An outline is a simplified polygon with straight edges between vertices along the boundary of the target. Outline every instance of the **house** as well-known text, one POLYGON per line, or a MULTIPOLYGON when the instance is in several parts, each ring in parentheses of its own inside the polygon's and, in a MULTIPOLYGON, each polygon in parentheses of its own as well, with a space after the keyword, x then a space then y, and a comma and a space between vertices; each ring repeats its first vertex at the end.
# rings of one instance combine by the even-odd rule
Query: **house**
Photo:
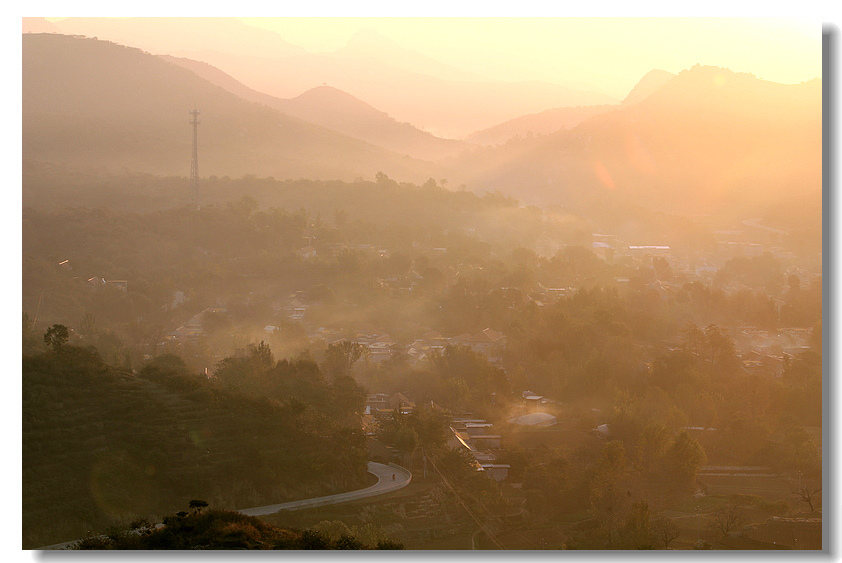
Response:
POLYGON ((390 359, 393 356, 392 351, 396 343, 387 333, 382 335, 357 335, 356 342, 366 348, 368 352, 366 359, 367 362, 378 364, 390 359))
POLYGON ((512 425, 536 428, 541 428, 551 426, 557 424, 557 417, 544 412, 535 412, 510 419, 508 421, 512 425))
POLYGON ((479 423, 472 422, 465 424, 465 429, 468 435, 472 437, 485 434, 493 427, 493 424, 485 422, 479 423))
POLYGON ((422 335, 407 347, 406 352, 413 362, 417 364, 443 352, 446 347, 450 342, 437 331, 431 331, 422 335))
POLYGON ((464 340, 464 345, 466 345, 474 352, 485 357, 490 361, 500 361, 502 358, 502 352, 506 343, 506 337, 502 333, 495 331, 490 328, 486 329, 464 340))
POLYGON ((592 251, 600 258, 606 261, 611 262, 613 258, 614 254, 614 250, 609 244, 605 242, 598 241, 592 243, 592 251))
POLYGON ((411 401, 404 395, 400 393, 393 393, 387 400, 386 407, 393 410, 400 407, 402 414, 407 414, 413 410, 415 406, 415 403, 411 401))
POLYGON ((496 449, 500 448, 502 436, 498 435, 474 435, 469 437, 470 439, 478 450, 482 451, 492 449, 496 449))
POLYGON ((594 431, 598 436, 606 438, 610 437, 611 433, 608 424, 602 424, 597 427, 594 431))
POLYGON ((304 318, 307 310, 307 305, 302 300, 295 296, 293 296, 282 308, 283 313, 291 320, 300 321, 304 318))
POLYGON ((508 472, 511 466, 507 464, 482 464, 481 462, 480 466, 484 472, 485 472, 490 476, 496 481, 501 481, 505 480, 508 476, 508 472))
POLYGON ((365 404, 367 409, 386 409, 387 402, 389 398, 388 394, 378 393, 376 394, 371 394, 367 395, 365 404))

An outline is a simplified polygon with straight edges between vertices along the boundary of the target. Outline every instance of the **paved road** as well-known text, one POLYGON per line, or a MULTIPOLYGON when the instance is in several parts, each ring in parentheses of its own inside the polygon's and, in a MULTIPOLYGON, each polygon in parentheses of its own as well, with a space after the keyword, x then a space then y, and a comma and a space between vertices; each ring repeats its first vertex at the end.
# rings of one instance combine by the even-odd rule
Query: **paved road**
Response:
MULTIPOLYGON (((284 510, 292 510, 340 503, 383 494, 403 488, 411 482, 412 475, 410 471, 397 465, 386 465, 374 462, 368 462, 368 472, 374 474, 378 479, 377 483, 369 487, 344 493, 260 507, 239 510, 238 512, 252 516, 268 515, 284 510)), ((37 548, 39 550, 60 550, 66 548, 80 540, 73 541, 37 548)))
POLYGON ((239 510, 238 512, 252 516, 257 516, 273 514, 282 510, 294 510, 340 503, 383 494, 403 488, 409 484, 412 477, 411 472, 397 465, 386 465, 374 462, 368 462, 368 472, 373 474, 378 478, 378 482, 369 487, 344 493, 260 507, 239 510))

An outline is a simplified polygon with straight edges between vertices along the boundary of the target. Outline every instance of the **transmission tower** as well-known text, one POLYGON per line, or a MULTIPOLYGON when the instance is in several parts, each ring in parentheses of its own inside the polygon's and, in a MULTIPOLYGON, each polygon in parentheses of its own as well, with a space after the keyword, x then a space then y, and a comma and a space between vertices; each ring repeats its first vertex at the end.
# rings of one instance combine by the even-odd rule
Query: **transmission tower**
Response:
POLYGON ((195 109, 189 111, 191 118, 190 122, 193 127, 193 134, 192 153, 190 179, 190 184, 191 192, 190 196, 191 200, 191 205, 194 209, 198 209, 199 205, 198 199, 199 193, 198 150, 198 124, 200 123, 199 116, 200 112, 195 109))

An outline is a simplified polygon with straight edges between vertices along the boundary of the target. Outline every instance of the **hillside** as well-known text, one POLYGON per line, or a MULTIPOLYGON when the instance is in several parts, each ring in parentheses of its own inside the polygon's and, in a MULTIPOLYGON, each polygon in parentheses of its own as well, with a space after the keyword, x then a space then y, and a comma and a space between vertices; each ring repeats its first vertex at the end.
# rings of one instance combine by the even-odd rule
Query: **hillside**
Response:
POLYGON ((612 110, 620 106, 614 105, 598 105, 594 106, 588 106, 553 108, 535 114, 531 114, 512 119, 493 127, 472 133, 465 140, 472 143, 483 145, 497 145, 507 143, 511 138, 524 137, 529 137, 533 135, 548 135, 557 131, 573 127, 589 118, 612 110))
POLYGON ((418 129, 407 123, 401 123, 366 103, 338 89, 327 86, 319 86, 291 99, 283 99, 258 92, 242 84, 227 74, 208 64, 189 59, 166 56, 161 56, 164 60, 188 69, 205 79, 248 101, 258 102, 285 114, 366 142, 397 153, 423 160, 436 160, 457 154, 468 146, 464 142, 448 139, 442 139, 418 129))
POLYGON ((69 164, 87 168, 185 175, 189 172, 192 136, 188 112, 195 107, 202 113, 199 137, 201 176, 238 176, 245 175, 347 179, 373 176, 377 171, 422 180, 430 176, 425 164, 283 114, 270 108, 244 100, 182 68, 136 49, 97 40, 51 34, 24 34, 23 43, 23 159, 69 164))
POLYGON ((622 102, 623 105, 630 105, 642 101, 655 92, 676 75, 670 72, 658 69, 654 69, 650 71, 639 81, 622 102))
MULTIPOLYGON (((503 144, 514 138, 551 134, 563 129, 569 129, 594 116, 606 113, 620 107, 617 103, 599 105, 551 108, 544 111, 515 118, 495 126, 473 133, 464 139, 469 142, 482 145, 496 145, 503 144)), ((656 69, 647 73, 635 86, 621 104, 630 105, 640 102, 666 83, 675 74, 656 69)))
POLYGON ((367 58, 342 58, 323 53, 271 59, 242 56, 223 53, 188 53, 189 58, 205 60, 256 90, 284 98, 295 95, 324 83, 348 93, 384 111, 400 122, 407 122, 420 129, 445 138, 456 139, 516 116, 541 111, 549 107, 603 104, 616 101, 609 96, 545 82, 511 82, 459 80, 448 80, 389 65, 367 58))
POLYGON ((353 447, 319 435, 278 404, 239 396, 186 372, 178 359, 163 357, 136 375, 106 366, 93 349, 68 346, 63 352, 24 356, 22 397, 23 429, 23 548, 32 548, 84 537, 88 530, 102 530, 111 525, 124 525, 143 516, 152 520, 184 508, 190 499, 203 499, 220 508, 235 509, 348 490, 366 485, 365 460, 353 453, 353 447))
POLYGON ((698 66, 678 74, 641 102, 593 117, 568 130, 558 132, 546 138, 472 154, 454 163, 447 176, 480 189, 510 189, 513 196, 531 202, 561 204, 574 207, 599 198, 622 199, 663 213, 726 214, 736 217, 760 217, 797 204, 799 224, 821 218, 821 80, 795 85, 778 84, 719 68, 698 66))
POLYGON ((405 122, 441 137, 455 139, 514 117, 556 107, 613 103, 613 97, 573 84, 554 84, 543 82, 505 82, 495 81, 453 67, 400 47, 387 38, 371 30, 364 30, 351 37, 346 46, 331 52, 309 53, 288 44, 278 35, 246 26, 229 18, 205 18, 204 28, 179 30, 177 18, 163 18, 162 24, 173 30, 170 34, 149 33, 149 25, 145 18, 112 19, 108 18, 69 18, 54 23, 64 33, 98 37, 158 54, 166 54, 202 61, 220 69, 252 89, 284 99, 291 98, 324 83, 348 93, 387 113, 399 122, 405 122), (244 53, 260 39, 260 56, 249 56, 244 53))
POLYGON ((84 35, 139 48, 150 53, 169 53, 192 49, 221 49, 229 52, 240 53, 259 51, 268 56, 288 56, 304 54, 304 49, 286 42, 277 33, 244 24, 236 18, 204 17, 200 18, 168 17, 136 17, 126 18, 86 17, 72 17, 50 22, 43 18, 23 18, 23 33, 39 33, 47 31, 72 35, 84 35))

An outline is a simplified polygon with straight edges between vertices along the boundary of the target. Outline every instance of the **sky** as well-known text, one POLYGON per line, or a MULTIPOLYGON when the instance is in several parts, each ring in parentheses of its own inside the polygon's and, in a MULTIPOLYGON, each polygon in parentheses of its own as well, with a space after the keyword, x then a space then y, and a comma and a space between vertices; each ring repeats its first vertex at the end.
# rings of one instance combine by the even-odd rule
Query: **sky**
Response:
POLYGON ((285 40, 315 53, 340 49, 359 29, 371 29, 405 47, 461 69, 502 80, 539 80, 561 84, 573 82, 595 85, 599 90, 623 97, 645 73, 655 68, 677 73, 696 64, 722 66, 738 72, 748 72, 767 80, 785 83, 797 83, 821 76, 821 19, 799 18, 609 18, 508 17, 504 18, 240 18, 247 24, 275 31, 285 40))

